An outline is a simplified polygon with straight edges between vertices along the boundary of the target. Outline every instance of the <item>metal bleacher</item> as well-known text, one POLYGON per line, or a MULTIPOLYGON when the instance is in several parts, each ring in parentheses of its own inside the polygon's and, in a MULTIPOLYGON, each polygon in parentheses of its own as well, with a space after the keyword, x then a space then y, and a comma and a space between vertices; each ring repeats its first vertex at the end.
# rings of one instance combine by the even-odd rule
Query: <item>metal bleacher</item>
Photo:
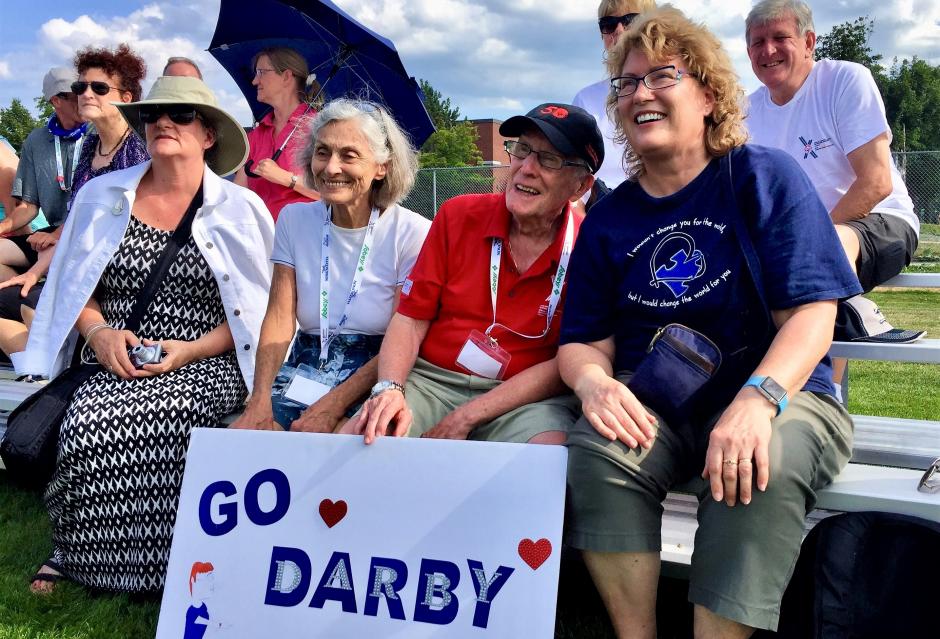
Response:
MULTIPOLYGON (((934 420, 916 420, 888 417, 855 415, 855 441, 852 461, 830 486, 819 493, 818 507, 807 520, 807 532, 818 521, 834 512, 876 510, 913 515, 940 522, 940 494, 924 494, 915 489, 923 472, 940 454, 940 415, 934 420)), ((690 561, 696 527, 697 500, 694 495, 677 491, 667 497, 663 523, 663 559, 681 571, 690 561)), ((912 344, 895 345, 835 342, 832 348, 833 355, 855 359, 924 363, 940 365, 940 339, 922 339, 912 344)), ((0 438, 5 429, 7 414, 37 388, 36 384, 16 381, 12 369, 0 367, 0 438)), ((884 285, 895 287, 940 288, 940 274, 900 275, 884 285)))
MULTIPOLYGON (((832 484, 818 494, 817 510, 812 512, 806 521, 806 533, 822 519, 838 512, 879 511, 913 515, 940 523, 940 494, 928 494, 917 491, 917 485, 925 469, 940 456, 940 414, 933 420, 917 420, 865 415, 853 415, 855 430, 853 457, 848 465, 832 484)), ((696 527, 697 499, 695 495, 677 491, 667 496, 663 521, 663 544, 662 557, 669 571, 681 574, 690 563, 696 527)), ((831 351, 833 355, 850 359, 891 361, 940 365, 940 339, 923 338, 913 343, 895 345, 858 342, 834 342, 831 351)), ((940 288, 940 274, 904 274, 886 282, 884 287, 925 288, 940 288)))

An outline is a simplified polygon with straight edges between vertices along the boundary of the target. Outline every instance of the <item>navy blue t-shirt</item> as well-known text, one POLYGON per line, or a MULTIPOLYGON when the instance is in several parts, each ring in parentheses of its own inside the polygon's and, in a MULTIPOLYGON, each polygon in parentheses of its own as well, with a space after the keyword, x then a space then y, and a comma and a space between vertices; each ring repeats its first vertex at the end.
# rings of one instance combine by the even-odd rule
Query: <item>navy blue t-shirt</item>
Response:
MULTIPOLYGON (((735 229, 745 229, 757 258, 764 298, 770 310, 783 310, 814 301, 846 298, 862 291, 845 255, 829 216, 809 180, 791 156, 777 150, 749 144, 710 164, 682 190, 663 198, 650 197, 636 181, 626 181, 593 207, 583 224, 571 259, 560 343, 601 341, 613 335, 616 344, 614 370, 635 370, 658 327, 677 322, 698 330, 715 341, 725 356, 722 368, 733 367, 735 359, 726 357, 747 348, 760 348, 755 366, 776 330, 770 323, 745 255, 735 229)), ((832 394, 831 369, 828 355, 816 368, 803 389, 832 394)), ((752 370, 723 371, 729 383, 740 384, 752 370)))

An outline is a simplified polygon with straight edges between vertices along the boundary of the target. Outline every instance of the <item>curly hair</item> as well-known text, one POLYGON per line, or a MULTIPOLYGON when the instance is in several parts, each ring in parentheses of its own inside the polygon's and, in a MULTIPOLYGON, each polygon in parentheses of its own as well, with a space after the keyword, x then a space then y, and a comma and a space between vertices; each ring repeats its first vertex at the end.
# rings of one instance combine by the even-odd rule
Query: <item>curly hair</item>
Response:
POLYGON ((78 74, 82 74, 89 69, 95 68, 100 69, 109 75, 120 78, 122 90, 130 92, 134 101, 140 101, 142 94, 142 82, 147 72, 146 64, 142 58, 134 53, 126 43, 122 43, 113 51, 105 47, 99 48, 87 47, 77 52, 74 59, 74 65, 78 74))
MULTIPOLYGON (((685 63, 690 74, 714 94, 715 104, 711 114, 705 118, 705 148, 711 157, 722 157, 747 140, 747 132, 743 122, 745 117, 743 105, 744 94, 730 59, 719 40, 703 25, 692 22, 679 10, 667 5, 652 12, 642 14, 621 37, 609 54, 608 73, 611 78, 620 76, 629 53, 634 49, 644 54, 651 61, 663 61, 677 57, 685 63)), ((617 94, 611 91, 607 103, 608 111, 616 126, 616 140, 621 143, 627 142, 617 108, 617 94)), ((626 143, 623 165, 635 177, 644 173, 642 159, 626 143)))
POLYGON ((632 12, 641 13, 655 9, 656 5, 654 0, 601 0, 598 9, 598 18, 609 16, 623 15, 632 12))

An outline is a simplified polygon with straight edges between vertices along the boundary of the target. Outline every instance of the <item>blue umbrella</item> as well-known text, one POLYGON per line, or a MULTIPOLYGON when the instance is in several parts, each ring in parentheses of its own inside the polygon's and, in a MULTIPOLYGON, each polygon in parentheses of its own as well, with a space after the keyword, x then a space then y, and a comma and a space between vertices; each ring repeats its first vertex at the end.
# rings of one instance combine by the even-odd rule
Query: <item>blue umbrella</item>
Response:
POLYGON ((384 105, 419 147, 436 130, 423 104, 423 93, 415 80, 408 75, 392 42, 363 26, 329 0, 222 0, 216 29, 208 50, 230 74, 245 96, 257 121, 271 108, 257 101, 255 88, 251 84, 254 72, 250 61, 257 52, 266 47, 290 47, 302 54, 323 88, 323 94, 327 100, 340 97, 348 97, 371 100, 384 105))

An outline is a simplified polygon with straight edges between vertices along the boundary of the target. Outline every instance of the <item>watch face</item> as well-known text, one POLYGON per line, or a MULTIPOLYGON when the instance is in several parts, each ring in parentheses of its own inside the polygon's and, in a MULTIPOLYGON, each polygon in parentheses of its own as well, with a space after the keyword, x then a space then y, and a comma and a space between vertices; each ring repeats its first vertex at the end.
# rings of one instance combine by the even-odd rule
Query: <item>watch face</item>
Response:
POLYGON ((787 394, 786 390, 772 378, 768 377, 761 382, 760 387, 778 404, 786 398, 787 394))

